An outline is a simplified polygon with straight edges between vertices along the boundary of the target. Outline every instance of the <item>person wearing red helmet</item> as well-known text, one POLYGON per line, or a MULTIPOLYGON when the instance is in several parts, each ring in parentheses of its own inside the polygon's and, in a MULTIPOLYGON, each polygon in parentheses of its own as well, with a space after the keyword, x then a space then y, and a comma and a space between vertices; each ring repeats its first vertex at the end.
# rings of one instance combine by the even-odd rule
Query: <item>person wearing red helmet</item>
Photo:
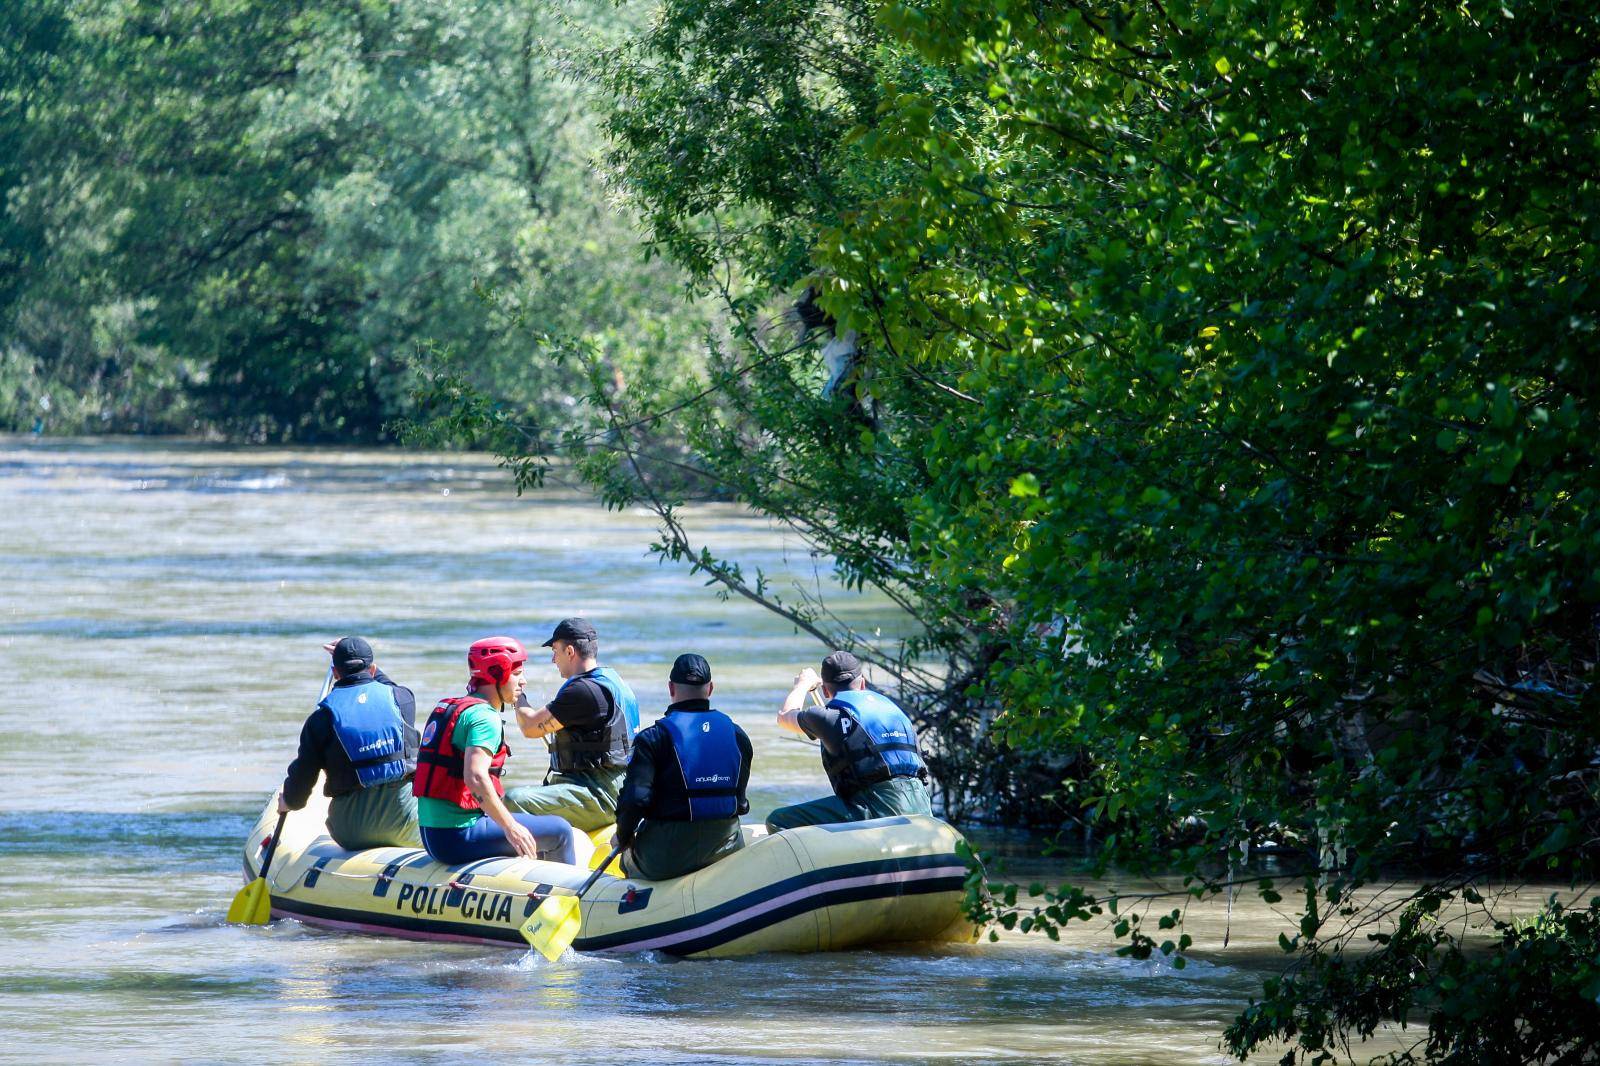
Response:
POLYGON ((443 698, 433 710, 423 729, 413 784, 423 845, 432 857, 452 865, 498 856, 542 857, 573 864, 586 864, 594 849, 591 841, 563 818, 512 813, 505 805, 500 777, 510 753, 501 714, 515 704, 526 685, 524 670, 527 654, 520 642, 511 637, 491 637, 475 642, 468 650, 469 679, 467 696, 443 698))

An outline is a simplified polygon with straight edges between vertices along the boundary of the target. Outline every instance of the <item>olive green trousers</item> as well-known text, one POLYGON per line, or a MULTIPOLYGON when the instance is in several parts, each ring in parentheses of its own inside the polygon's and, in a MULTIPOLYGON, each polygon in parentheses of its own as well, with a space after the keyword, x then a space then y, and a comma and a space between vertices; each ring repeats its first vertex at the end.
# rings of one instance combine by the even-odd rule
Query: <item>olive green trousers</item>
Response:
POLYGON ((621 853, 620 860, 627 876, 651 880, 665 880, 685 875, 705 867, 737 851, 742 847, 739 820, 735 818, 698 821, 646 821, 640 828, 632 845, 621 853))
POLYGON ((349 851, 385 846, 421 847, 415 800, 410 778, 333 797, 330 801, 327 824, 334 841, 349 851))
POLYGON ((626 772, 625 768, 618 769, 551 773, 545 784, 537 786, 520 786, 507 790, 503 800, 511 811, 537 815, 554 815, 564 818, 582 832, 592 832, 615 822, 618 795, 626 772))
POLYGON ((901 815, 932 815, 929 790, 918 778, 898 777, 856 791, 846 800, 834 795, 775 809, 767 816, 766 825, 770 832, 806 826, 849 822, 901 815))

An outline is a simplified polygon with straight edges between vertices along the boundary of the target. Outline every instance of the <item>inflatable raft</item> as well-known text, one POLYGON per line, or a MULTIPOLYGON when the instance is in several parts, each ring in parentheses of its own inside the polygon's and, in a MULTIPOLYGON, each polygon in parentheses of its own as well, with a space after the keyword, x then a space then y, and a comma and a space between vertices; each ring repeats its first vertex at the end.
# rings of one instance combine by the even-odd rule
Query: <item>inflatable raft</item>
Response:
MULTIPOLYGON (((585 952, 660 952, 680 956, 725 957, 757 953, 837 950, 891 942, 971 940, 976 932, 960 913, 967 870, 956 850, 961 835, 938 819, 916 816, 786 831, 768 836, 758 827, 746 827, 747 847, 716 864, 681 878, 659 883, 604 874, 581 902, 582 930, 572 947, 585 952)), ((590 871, 564 863, 499 857, 454 867, 435 862, 421 849, 385 848, 351 852, 337 846, 325 832, 326 800, 319 795, 288 818, 268 875, 272 914, 328 928, 402 937, 527 947, 519 927, 546 896, 579 888, 590 871)), ((277 815, 270 802, 247 840, 243 864, 246 882, 254 878, 277 815)))

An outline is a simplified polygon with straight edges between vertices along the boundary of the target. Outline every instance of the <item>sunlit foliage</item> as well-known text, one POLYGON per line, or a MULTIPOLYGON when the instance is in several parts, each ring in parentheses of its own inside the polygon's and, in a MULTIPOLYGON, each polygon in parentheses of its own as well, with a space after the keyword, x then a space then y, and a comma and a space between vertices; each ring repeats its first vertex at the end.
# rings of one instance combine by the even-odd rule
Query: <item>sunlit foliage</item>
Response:
MULTIPOLYGON (((1484 1003, 1460 1008, 1464 982, 1541 980, 1537 930, 1481 957, 1459 953, 1462 927, 1435 924, 1445 907, 1495 914, 1483 884, 1506 877, 1590 878, 1600 834, 1600 701, 1593 690, 1600 592, 1595 341, 1600 156, 1594 11, 1568 5, 1166 3, 775 5, 680 1, 612 75, 619 161, 660 245, 752 310, 816 288, 828 335, 859 334, 853 365, 826 398, 816 351, 754 350, 689 431, 719 475, 745 498, 890 558, 936 646, 959 649, 966 713, 1000 709, 988 725, 1021 752, 1055 753, 1075 769, 1055 789, 1097 827, 1102 858, 1126 868, 1183 870, 1200 897, 1238 879, 1251 841, 1277 844, 1299 905, 1299 930, 1283 944, 1298 965, 1229 1034, 1238 1053, 1287 1037, 1309 1061, 1413 1008, 1432 1012, 1434 1056, 1494 1039, 1484 1003), (1398 861, 1431 870, 1388 931, 1356 892, 1398 861)), ((1575 921, 1571 1009, 1538 1017, 1545 1052, 1593 1047, 1600 985, 1591 926, 1575 921)), ((1044 931, 1109 910, 1069 889, 989 903, 995 918, 1044 931)), ((1181 911, 1154 923, 1124 900, 1112 928, 1132 955, 1182 954, 1181 911)), ((841 571, 875 581, 872 558, 844 546, 841 571)), ((1248 881, 1271 900, 1286 886, 1248 881)))
POLYGON ((643 266, 627 216, 610 208, 591 168, 596 124, 550 50, 569 34, 623 33, 631 16, 614 5, 470 2, 249 4, 206 0, 28 0, 0 52, 8 66, 3 109, 6 284, 0 287, 0 422, 16 429, 212 430, 247 439, 361 440, 382 438, 388 422, 411 409, 409 365, 424 344, 470 359, 477 377, 530 408, 562 400, 578 379, 540 355, 536 338, 549 331, 605 344, 687 322, 670 269, 643 266))

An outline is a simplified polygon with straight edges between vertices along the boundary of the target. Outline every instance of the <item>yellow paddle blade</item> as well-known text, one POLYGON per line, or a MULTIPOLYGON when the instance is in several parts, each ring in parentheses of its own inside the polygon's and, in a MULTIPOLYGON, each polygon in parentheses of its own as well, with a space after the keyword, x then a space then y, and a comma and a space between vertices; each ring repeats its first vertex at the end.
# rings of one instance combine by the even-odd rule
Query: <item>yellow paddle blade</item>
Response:
POLYGON ((521 925, 521 932, 531 945, 548 959, 554 962, 571 944, 582 927, 579 900, 574 896, 552 896, 545 899, 530 917, 521 925))
POLYGON ((230 923, 262 925, 269 921, 271 911, 270 890, 264 877, 257 877, 237 893, 228 910, 227 919, 230 923))

